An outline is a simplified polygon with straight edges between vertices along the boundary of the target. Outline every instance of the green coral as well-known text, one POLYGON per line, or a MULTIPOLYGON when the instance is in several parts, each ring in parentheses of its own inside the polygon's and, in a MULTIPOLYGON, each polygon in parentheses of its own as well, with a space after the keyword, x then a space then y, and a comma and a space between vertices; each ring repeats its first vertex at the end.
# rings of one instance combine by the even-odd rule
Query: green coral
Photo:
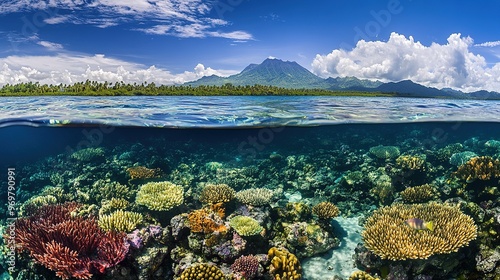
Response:
POLYGON ((236 196, 237 200, 245 204, 255 206, 260 206, 269 205, 273 196, 273 192, 271 190, 263 188, 251 188, 249 189, 243 190, 236 193, 236 196))
POLYGON ((167 211, 177 206, 181 205, 184 201, 184 191, 183 187, 172 183, 167 181, 162 182, 152 182, 142 185, 139 190, 136 197, 136 201, 138 204, 146 206, 149 210, 163 211, 167 211))
POLYGON ((101 228, 107 231, 132 232, 141 222, 142 224, 143 218, 142 214, 128 211, 119 210, 109 215, 102 215, 99 217, 98 224, 101 228))
POLYGON ((239 235, 244 236, 251 236, 256 235, 262 232, 264 228, 258 223, 258 221, 250 217, 246 216, 234 216, 230 221, 230 226, 235 229, 235 230, 239 235))
POLYGON ((399 156, 400 155, 400 151, 398 147, 394 146, 388 146, 378 145, 380 146, 375 146, 370 148, 369 152, 375 156, 380 159, 386 159, 395 158, 399 156))

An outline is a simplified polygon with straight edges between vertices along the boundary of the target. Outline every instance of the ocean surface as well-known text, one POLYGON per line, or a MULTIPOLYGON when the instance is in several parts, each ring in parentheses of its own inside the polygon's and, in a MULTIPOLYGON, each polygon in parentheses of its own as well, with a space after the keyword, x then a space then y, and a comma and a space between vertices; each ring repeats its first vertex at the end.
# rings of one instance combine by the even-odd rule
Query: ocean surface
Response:
MULTIPOLYGON (((347 279, 356 271, 387 279, 493 279, 500 271, 500 258, 493 259, 500 244, 497 233, 500 229, 500 101, 394 98, 337 97, 10 97, 0 99, 0 169, 2 173, 0 196, 3 243, 0 270, 4 279, 170 279, 210 279, 192 276, 208 267, 234 279, 273 279, 290 273, 289 279, 347 279), (453 252, 446 252, 420 243, 406 245, 417 250, 437 250, 432 255, 415 260, 402 254, 400 260, 389 260, 377 249, 366 245, 365 221, 380 209, 394 205, 412 206, 425 204, 454 205, 473 220, 476 232, 453 252), (41 213, 61 213, 69 211, 66 219, 78 227, 95 222, 101 232, 118 232, 124 236, 124 246, 113 247, 115 255, 102 255, 101 245, 77 255, 79 265, 69 266, 68 256, 54 249, 54 241, 71 252, 82 240, 74 232, 86 233, 84 228, 54 234, 61 222, 43 218, 46 224, 53 222, 49 235, 45 224, 37 222, 26 231, 23 223, 39 220, 41 213), (407 190, 422 187, 433 195, 409 200, 407 190), (252 218, 245 232, 235 218, 239 216, 252 218), (335 215, 324 214, 326 208, 323 202, 339 210, 335 215), (251 259, 259 263, 254 272, 249 271, 251 259), (284 259, 297 261, 295 265, 276 263, 284 259), (39 234, 31 242, 26 242, 31 232, 39 234), (155 192, 146 186, 163 183, 155 192), (61 265, 51 265, 53 258, 61 260, 61 265), (182 195, 169 202, 176 190, 182 195)), ((417 240, 421 234, 434 235, 449 243, 457 243, 439 235, 443 224, 434 229, 411 229, 409 233, 417 240)), ((411 216, 397 224, 407 231, 410 227, 405 221, 411 216)))

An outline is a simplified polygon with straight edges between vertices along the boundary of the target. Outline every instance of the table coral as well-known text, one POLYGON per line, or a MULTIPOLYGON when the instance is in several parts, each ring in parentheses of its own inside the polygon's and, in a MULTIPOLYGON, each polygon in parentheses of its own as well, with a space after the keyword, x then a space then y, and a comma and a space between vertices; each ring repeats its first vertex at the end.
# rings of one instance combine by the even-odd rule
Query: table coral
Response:
POLYGON ((147 179, 158 178, 162 176, 163 174, 162 170, 158 168, 153 169, 142 166, 134 166, 126 169, 127 172, 129 176, 132 180, 143 180, 147 179))
POLYGON ((167 211, 173 208, 182 204, 184 200, 184 192, 183 187, 172 183, 167 181, 162 182, 152 182, 142 185, 139 190, 136 197, 136 201, 138 204, 146 206, 149 210, 163 211, 167 211))
POLYGON ((458 167, 457 171, 452 174, 460 179, 465 181, 468 183, 472 182, 476 180, 482 180, 484 181, 500 177, 500 161, 488 156, 481 156, 472 158, 466 163, 458 167))
POLYGON ((370 153, 379 159, 386 159, 395 158, 399 156, 400 155, 400 151, 398 147, 394 146, 388 146, 378 145, 380 146, 375 146, 370 148, 369 151, 370 153))
POLYGON ((466 245, 477 237, 477 228, 473 220, 470 216, 463 214, 458 208, 436 203, 431 203, 427 204, 414 204, 410 205, 398 204, 378 209, 366 221, 362 235, 363 240, 367 248, 383 259, 397 260, 416 259, 426 259, 430 256, 436 254, 446 254, 458 251, 458 249, 466 245), (432 221, 435 226, 434 231, 426 230, 417 230, 407 225, 406 220, 416 218, 426 221, 432 221))
POLYGON ((236 193, 236 198, 241 202, 248 205, 255 206, 260 206, 269 205, 273 196, 273 192, 271 190, 263 188, 251 188, 249 189, 243 190, 236 193))

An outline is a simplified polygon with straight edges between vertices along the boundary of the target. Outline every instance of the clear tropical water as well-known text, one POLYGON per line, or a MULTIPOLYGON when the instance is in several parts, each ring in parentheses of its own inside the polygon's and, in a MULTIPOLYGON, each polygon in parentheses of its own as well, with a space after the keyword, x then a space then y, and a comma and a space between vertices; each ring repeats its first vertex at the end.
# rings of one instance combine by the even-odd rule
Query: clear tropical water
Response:
MULTIPOLYGON (((214 265, 226 275, 241 276, 233 264, 242 256, 256 256, 260 262, 260 269, 253 279, 270 279, 278 272, 266 258, 271 248, 285 248, 300 261, 302 279, 348 279, 353 271, 359 270, 388 279, 493 279, 500 266, 493 251, 499 244, 500 216, 499 185, 495 160, 500 158, 500 101, 334 97, 116 97, 110 98, 49 97, 45 98, 3 98, 0 107, 0 167, 4 172, 0 199, 3 206, 1 214, 5 245, 12 239, 23 246, 25 252, 16 251, 16 263, 9 263, 9 246, 4 246, 1 263, 6 276, 11 267, 15 279, 58 279, 55 272, 63 270, 48 265, 47 258, 38 260, 39 265, 31 266, 30 246, 13 237, 24 234, 21 229, 10 234, 8 230, 13 218, 35 217, 38 209, 59 203, 78 202, 80 209, 76 219, 96 219, 103 231, 114 229, 128 234, 126 257, 117 264, 103 261, 108 266, 100 271, 92 261, 88 272, 95 279, 179 279, 188 268, 197 264, 214 265), (364 222, 376 209, 396 203, 415 204, 405 199, 405 190, 425 185, 431 186, 434 195, 417 203, 424 204, 430 201, 460 206, 461 211, 472 218, 477 228, 477 238, 459 248, 458 252, 435 254, 424 260, 384 260, 366 248, 361 234, 365 228, 364 222), (145 184, 166 181, 182 187, 182 202, 168 209, 154 209, 139 198, 145 184), (218 208, 207 204, 205 191, 211 185, 226 185, 237 194, 218 208), (490 161, 492 166, 473 180, 462 178, 459 169, 476 156, 490 161), (141 215, 141 222, 123 218, 129 227, 106 224, 102 221, 119 211, 133 212, 141 215), (245 235, 231 220, 237 216, 251 217, 258 222, 258 233, 245 235), (322 202, 329 202, 340 210, 340 216, 325 219, 313 208, 322 202), (242 190, 264 189, 273 195, 261 199, 264 203, 252 203, 243 197, 242 190), (210 217, 213 228, 198 232, 196 216, 210 217), (15 201, 15 208, 9 208, 9 201, 15 201)), ((440 225, 435 232, 417 229, 409 234, 438 234, 440 225)), ((66 270, 68 276, 80 276, 85 269, 66 270)), ((216 193, 224 193, 228 189, 217 189, 216 193)), ((90 253, 92 259, 101 257, 90 253)))

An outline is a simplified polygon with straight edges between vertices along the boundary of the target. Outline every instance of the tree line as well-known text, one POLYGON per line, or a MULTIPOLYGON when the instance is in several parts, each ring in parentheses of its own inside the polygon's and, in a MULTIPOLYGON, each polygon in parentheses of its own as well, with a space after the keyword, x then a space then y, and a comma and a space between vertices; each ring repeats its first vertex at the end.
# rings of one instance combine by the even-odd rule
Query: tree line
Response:
POLYGON ((183 85, 157 85, 153 82, 147 83, 148 82, 128 84, 121 82, 111 83, 86 80, 85 82, 79 82, 72 84, 41 84, 37 82, 32 82, 13 84, 7 84, 0 88, 0 96, 48 96, 59 95, 82 96, 137 96, 141 95, 156 96, 181 96, 185 95, 200 96, 208 96, 269 95, 321 95, 344 96, 392 96, 392 94, 350 91, 336 91, 321 89, 294 89, 265 85, 235 85, 228 83, 220 86, 204 85, 197 86, 183 85))

